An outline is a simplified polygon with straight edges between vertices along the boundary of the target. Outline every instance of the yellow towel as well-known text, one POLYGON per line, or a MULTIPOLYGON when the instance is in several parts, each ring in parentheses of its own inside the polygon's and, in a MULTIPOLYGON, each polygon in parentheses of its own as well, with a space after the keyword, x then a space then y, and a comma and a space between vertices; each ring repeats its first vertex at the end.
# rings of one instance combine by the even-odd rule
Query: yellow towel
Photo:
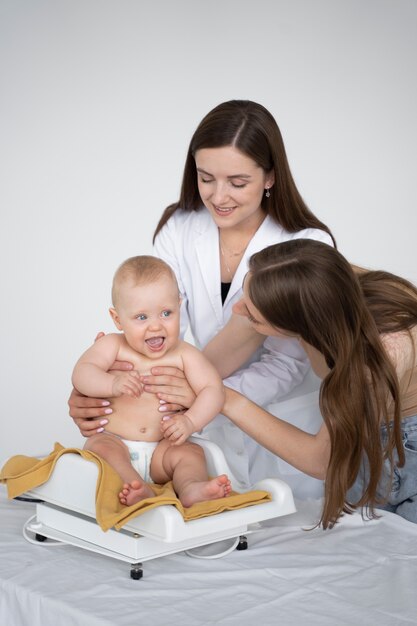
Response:
POLYGON ((52 473, 56 462, 64 453, 75 453, 80 455, 85 459, 96 463, 99 470, 96 488, 96 519, 103 531, 113 527, 119 529, 130 520, 140 514, 155 507, 168 504, 174 505, 181 513, 185 521, 215 514, 227 510, 232 510, 272 500, 270 494, 265 491, 255 490, 241 494, 233 492, 227 497, 209 501, 199 502, 185 509, 175 494, 171 481, 163 485, 151 485, 155 493, 155 497, 145 499, 131 506, 123 506, 118 499, 118 494, 122 486, 122 481, 110 465, 94 453, 85 450, 74 448, 65 448, 57 442, 52 452, 46 457, 41 459, 19 455, 10 458, 3 467, 0 473, 0 482, 6 483, 9 498, 13 498, 47 481, 52 473))

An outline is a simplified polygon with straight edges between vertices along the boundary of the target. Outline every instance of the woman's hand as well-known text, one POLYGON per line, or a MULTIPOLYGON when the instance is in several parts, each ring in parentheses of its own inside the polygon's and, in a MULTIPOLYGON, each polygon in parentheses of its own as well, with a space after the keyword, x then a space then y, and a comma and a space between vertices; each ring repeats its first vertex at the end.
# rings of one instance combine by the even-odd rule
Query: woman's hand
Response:
MULTIPOLYGON (((89 398, 80 393, 75 389, 73 389, 68 400, 69 412, 79 430, 84 437, 88 437, 98 432, 102 432, 108 421, 105 416, 111 414, 110 402, 106 399, 89 398)), ((129 371, 133 369, 133 364, 122 361, 115 361, 109 371, 129 371)), ((95 338, 95 342, 104 336, 104 332, 99 332, 95 338)))
POLYGON ((194 403, 196 396, 194 392, 190 387, 183 371, 175 367, 165 366, 159 366, 151 368, 151 375, 141 376, 140 380, 144 385, 144 391, 156 394, 161 403, 160 412, 170 413, 180 411, 190 407, 194 403))
POLYGON ((88 437, 98 432, 102 432, 108 420, 105 416, 111 414, 110 402, 106 399, 89 398, 81 394, 75 389, 73 389, 68 401, 70 415, 84 437, 88 437))

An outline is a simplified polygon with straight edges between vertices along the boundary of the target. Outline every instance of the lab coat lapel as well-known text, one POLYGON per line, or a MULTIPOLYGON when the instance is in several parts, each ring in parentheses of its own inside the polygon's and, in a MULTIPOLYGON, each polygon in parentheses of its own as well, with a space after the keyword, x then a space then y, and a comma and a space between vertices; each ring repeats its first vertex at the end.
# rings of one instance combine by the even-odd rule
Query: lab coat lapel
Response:
POLYGON ((220 260, 219 255, 218 229, 211 217, 210 221, 206 224, 206 228, 196 236, 195 240, 196 254, 198 261, 200 270, 200 274, 210 302, 219 324, 223 325, 223 317, 221 295, 220 260))

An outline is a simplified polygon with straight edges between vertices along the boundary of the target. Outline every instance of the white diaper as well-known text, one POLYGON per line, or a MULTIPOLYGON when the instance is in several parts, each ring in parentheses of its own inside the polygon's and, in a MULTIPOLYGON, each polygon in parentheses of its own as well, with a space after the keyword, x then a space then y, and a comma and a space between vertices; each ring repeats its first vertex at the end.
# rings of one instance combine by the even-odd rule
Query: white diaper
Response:
POLYGON ((127 447, 129 451, 132 464, 134 468, 145 482, 153 482, 150 476, 150 467, 153 454, 155 449, 159 442, 150 442, 136 441, 121 439, 127 447))

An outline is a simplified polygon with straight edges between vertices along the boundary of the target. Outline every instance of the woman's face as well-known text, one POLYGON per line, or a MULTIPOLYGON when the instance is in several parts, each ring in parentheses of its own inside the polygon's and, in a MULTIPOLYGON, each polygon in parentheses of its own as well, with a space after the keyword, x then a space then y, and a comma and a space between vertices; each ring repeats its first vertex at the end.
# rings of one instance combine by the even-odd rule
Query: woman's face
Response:
POLYGON ((243 283, 243 295, 241 299, 233 305, 233 313, 246 317, 252 325, 255 330, 262 335, 286 338, 294 338, 299 341, 301 346, 305 351, 311 363, 313 370, 318 377, 325 378, 330 371, 326 363, 324 356, 315 348, 309 344, 297 334, 270 325, 250 300, 248 290, 251 276, 250 271, 246 276, 243 283))
POLYGON ((273 172, 268 174, 254 161, 232 146, 217 148, 206 148, 198 150, 195 155, 198 181, 198 187, 201 198, 219 228, 226 228, 259 226, 265 215, 261 208, 261 200, 266 188, 272 187, 274 180, 273 172))
POLYGON ((290 338, 288 337, 297 338, 299 336, 275 327, 270 324, 265 319, 250 300, 248 291, 251 278, 250 272, 245 277, 243 284, 243 296, 238 302, 233 305, 233 313, 246 317, 257 332, 263 335, 290 338))

